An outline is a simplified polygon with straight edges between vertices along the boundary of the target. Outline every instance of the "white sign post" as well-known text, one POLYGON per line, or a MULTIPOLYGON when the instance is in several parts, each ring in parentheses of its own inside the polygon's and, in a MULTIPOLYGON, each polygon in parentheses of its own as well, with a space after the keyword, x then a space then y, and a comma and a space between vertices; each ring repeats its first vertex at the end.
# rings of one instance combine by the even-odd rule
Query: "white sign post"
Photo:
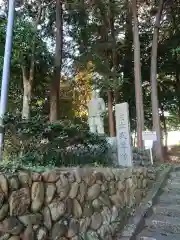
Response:
POLYGON ((129 110, 128 103, 124 103, 120 104, 116 104, 115 107, 116 125, 117 139, 117 143, 118 159, 119 165, 127 167, 131 167, 133 162, 132 161, 132 157, 131 138, 130 131, 129 114, 129 110))
POLYGON ((157 140, 156 132, 154 131, 143 131, 142 134, 142 136, 145 146, 146 149, 149 149, 150 153, 151 164, 153 165, 153 157, 152 152, 153 142, 157 140))

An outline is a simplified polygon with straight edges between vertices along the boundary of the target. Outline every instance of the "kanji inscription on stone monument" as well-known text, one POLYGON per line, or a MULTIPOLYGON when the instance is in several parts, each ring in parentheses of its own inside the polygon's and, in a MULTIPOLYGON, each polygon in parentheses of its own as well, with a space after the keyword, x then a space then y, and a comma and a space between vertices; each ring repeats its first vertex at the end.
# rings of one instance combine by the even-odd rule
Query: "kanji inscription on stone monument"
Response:
POLYGON ((128 167, 128 166, 132 166, 132 155, 131 138, 130 131, 129 114, 129 110, 128 103, 123 103, 121 104, 117 104, 115 107, 116 123, 117 141, 118 160, 119 164, 120 165, 128 167))

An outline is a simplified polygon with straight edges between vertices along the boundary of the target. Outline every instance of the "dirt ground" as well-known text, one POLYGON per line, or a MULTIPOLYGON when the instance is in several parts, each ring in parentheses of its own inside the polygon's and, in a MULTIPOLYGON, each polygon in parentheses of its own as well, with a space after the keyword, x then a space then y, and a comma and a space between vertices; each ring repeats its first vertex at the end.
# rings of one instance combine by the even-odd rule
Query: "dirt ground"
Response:
POLYGON ((168 148, 165 152, 165 162, 168 162, 173 164, 173 163, 175 164, 180 163, 180 145, 174 145, 176 146, 172 146, 168 148))

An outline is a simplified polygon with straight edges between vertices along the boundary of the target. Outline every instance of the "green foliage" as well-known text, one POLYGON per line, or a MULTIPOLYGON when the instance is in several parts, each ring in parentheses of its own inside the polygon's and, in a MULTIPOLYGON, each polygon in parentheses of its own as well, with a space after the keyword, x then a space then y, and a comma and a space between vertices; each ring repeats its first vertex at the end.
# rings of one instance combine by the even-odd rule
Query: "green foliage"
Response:
POLYGON ((92 165, 96 164, 101 165, 108 165, 108 160, 107 155, 108 147, 106 140, 90 133, 87 124, 76 120, 73 123, 68 120, 58 122, 54 124, 49 123, 46 117, 37 116, 33 117, 28 121, 22 120, 20 114, 19 116, 15 116, 8 114, 5 119, 6 126, 5 147, 5 161, 8 162, 18 158, 23 166, 41 166, 45 167, 52 166, 50 167, 92 165))
MULTIPOLYGON (((48 87, 48 83, 50 78, 52 74, 52 65, 53 61, 52 55, 47 48, 46 44, 42 38, 40 30, 36 33, 35 34, 33 23, 29 20, 28 20, 23 16, 17 16, 15 20, 14 26, 13 39, 13 45, 11 63, 11 77, 9 93, 8 111, 21 111, 22 105, 23 86, 22 75, 22 66, 25 66, 28 71, 30 67, 32 51, 33 39, 34 35, 36 34, 36 40, 35 63, 35 77, 34 81, 33 88, 32 111, 34 108, 38 109, 38 104, 41 100, 43 106, 45 99, 45 95, 47 91, 48 87)), ((5 36, 7 20, 3 18, 0 22, 0 75, 2 75, 3 61, 5 41, 5 36)))

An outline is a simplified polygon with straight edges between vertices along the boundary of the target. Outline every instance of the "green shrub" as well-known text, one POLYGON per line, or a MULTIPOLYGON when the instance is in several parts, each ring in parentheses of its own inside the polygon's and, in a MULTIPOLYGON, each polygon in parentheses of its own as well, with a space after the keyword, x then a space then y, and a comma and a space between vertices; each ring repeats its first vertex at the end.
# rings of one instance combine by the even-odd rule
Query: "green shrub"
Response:
POLYGON ((40 116, 32 117, 30 121, 22 120, 20 115, 14 116, 8 113, 5 119, 5 141, 4 160, 11 161, 14 159, 18 159, 23 165, 60 167, 61 166, 76 166, 97 164, 100 165, 109 165, 108 154, 108 147, 106 139, 90 133, 87 124, 78 120, 74 120, 73 124, 70 120, 59 121, 54 124, 49 123, 47 118, 40 116))

